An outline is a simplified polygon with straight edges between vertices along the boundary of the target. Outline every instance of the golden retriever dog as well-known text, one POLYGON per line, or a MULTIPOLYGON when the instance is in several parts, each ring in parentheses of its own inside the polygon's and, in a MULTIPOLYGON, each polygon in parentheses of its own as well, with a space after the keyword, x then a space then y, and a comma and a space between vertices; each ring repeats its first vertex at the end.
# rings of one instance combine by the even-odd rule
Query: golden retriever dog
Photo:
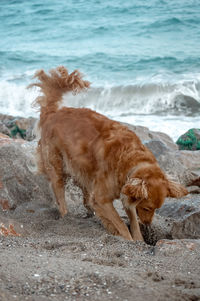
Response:
POLYGON ((68 212, 65 197, 65 183, 66 177, 73 177, 83 191, 85 207, 92 209, 102 222, 105 228, 114 235, 118 235, 128 240, 143 240, 138 221, 144 224, 151 224, 156 209, 161 207, 166 197, 181 197, 187 194, 187 190, 179 184, 169 180, 160 168, 153 154, 141 142, 134 132, 130 131, 127 127, 92 110, 84 108, 58 107, 61 103, 63 94, 68 92, 77 93, 82 90, 89 88, 90 82, 82 80, 82 75, 76 70, 69 74, 66 68, 62 66, 50 71, 48 75, 42 70, 38 71, 35 76, 39 81, 30 85, 40 87, 42 93, 35 101, 40 107, 40 117, 39 126, 41 134, 37 150, 39 171, 46 175, 53 188, 60 213, 62 217, 68 212), (113 205, 113 201, 121 197, 124 208, 130 220, 130 231, 119 215, 113 205))

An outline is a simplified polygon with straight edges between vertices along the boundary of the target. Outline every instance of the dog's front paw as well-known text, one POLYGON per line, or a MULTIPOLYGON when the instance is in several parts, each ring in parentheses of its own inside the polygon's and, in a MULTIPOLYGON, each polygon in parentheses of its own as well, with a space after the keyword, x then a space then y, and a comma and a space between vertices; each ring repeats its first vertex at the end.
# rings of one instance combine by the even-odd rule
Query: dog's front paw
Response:
POLYGON ((144 241, 144 239, 141 233, 132 233, 132 237, 134 241, 144 241))
POLYGON ((62 218, 68 213, 68 212, 66 208, 62 209, 64 208, 59 208, 59 211, 62 218))

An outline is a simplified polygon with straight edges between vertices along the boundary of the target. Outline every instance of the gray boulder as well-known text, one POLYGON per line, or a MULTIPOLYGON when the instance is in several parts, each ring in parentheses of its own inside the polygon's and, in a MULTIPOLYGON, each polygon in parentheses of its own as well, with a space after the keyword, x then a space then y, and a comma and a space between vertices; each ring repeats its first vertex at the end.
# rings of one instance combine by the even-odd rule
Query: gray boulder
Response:
POLYGON ((190 170, 195 172, 195 173, 200 175, 200 151, 179 151, 176 153, 178 158, 182 165, 183 165, 190 170))
POLYGON ((153 140, 155 140, 162 141, 164 145, 170 149, 175 151, 178 150, 178 147, 168 135, 164 133, 160 132, 152 131, 147 128, 147 127, 131 125, 126 123, 124 123, 128 128, 136 133, 136 135, 138 135, 143 143, 153 140))
POLYGON ((15 209, 18 205, 29 202, 44 204, 52 201, 52 194, 48 184, 45 178, 41 175, 36 174, 36 170, 34 154, 35 150, 35 143, 24 143, 24 140, 18 140, 8 139, 0 139, 0 203, 3 209, 15 209))
POLYGON ((32 117, 26 118, 20 117, 16 117, 8 115, 0 114, 0 132, 9 136, 13 138, 21 138, 30 141, 34 139, 35 137, 34 129, 37 119, 32 117))
POLYGON ((166 218, 170 218, 171 224, 170 234, 173 239, 191 238, 194 239, 200 238, 200 196, 198 195, 193 195, 189 194, 189 195, 185 197, 180 200, 171 199, 167 199, 162 207, 159 209, 158 214, 162 217, 166 218))
POLYGON ((152 152, 155 156, 162 170, 172 179, 184 185, 187 185, 191 183, 194 179, 198 177, 199 176, 185 166, 182 161, 181 156, 178 151, 174 151, 164 144, 164 142, 160 140, 151 140, 145 143, 144 143, 152 152))

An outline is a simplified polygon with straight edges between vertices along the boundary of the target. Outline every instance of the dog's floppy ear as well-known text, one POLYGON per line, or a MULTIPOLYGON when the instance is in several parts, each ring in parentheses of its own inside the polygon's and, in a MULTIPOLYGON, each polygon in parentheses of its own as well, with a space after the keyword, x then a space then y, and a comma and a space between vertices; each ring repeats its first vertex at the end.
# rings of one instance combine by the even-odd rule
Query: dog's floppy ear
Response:
POLYGON ((166 196, 174 198, 179 198, 184 196, 188 194, 188 193, 187 189, 180 184, 173 181, 170 181, 169 179, 168 184, 168 195, 166 196))
POLYGON ((147 199, 148 197, 148 192, 147 187, 145 181, 139 178, 132 178, 134 179, 130 179, 127 184, 126 183, 122 189, 122 193, 128 196, 133 197, 136 199, 147 199))

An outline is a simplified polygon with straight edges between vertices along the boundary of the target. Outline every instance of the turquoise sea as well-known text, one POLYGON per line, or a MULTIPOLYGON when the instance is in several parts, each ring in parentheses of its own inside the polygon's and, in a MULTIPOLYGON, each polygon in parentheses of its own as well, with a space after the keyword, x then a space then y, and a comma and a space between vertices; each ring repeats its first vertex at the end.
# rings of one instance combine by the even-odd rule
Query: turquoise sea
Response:
POLYGON ((88 1, 82 0, 0 0, 0 113, 24 116, 37 116, 37 112, 31 107, 31 103, 37 94, 38 90, 27 90, 26 86, 32 81, 32 77, 35 71, 42 68, 48 70, 59 65, 64 65, 71 71, 78 68, 93 85, 87 94, 81 94, 75 98, 70 96, 68 100, 68 106, 85 106, 96 110, 114 119, 140 125, 147 126, 151 129, 165 132, 175 139, 182 133, 192 127, 200 127, 200 0, 176 0, 172 1, 158 0, 132 0, 122 1, 116 0, 104 1, 92 0, 88 1))

